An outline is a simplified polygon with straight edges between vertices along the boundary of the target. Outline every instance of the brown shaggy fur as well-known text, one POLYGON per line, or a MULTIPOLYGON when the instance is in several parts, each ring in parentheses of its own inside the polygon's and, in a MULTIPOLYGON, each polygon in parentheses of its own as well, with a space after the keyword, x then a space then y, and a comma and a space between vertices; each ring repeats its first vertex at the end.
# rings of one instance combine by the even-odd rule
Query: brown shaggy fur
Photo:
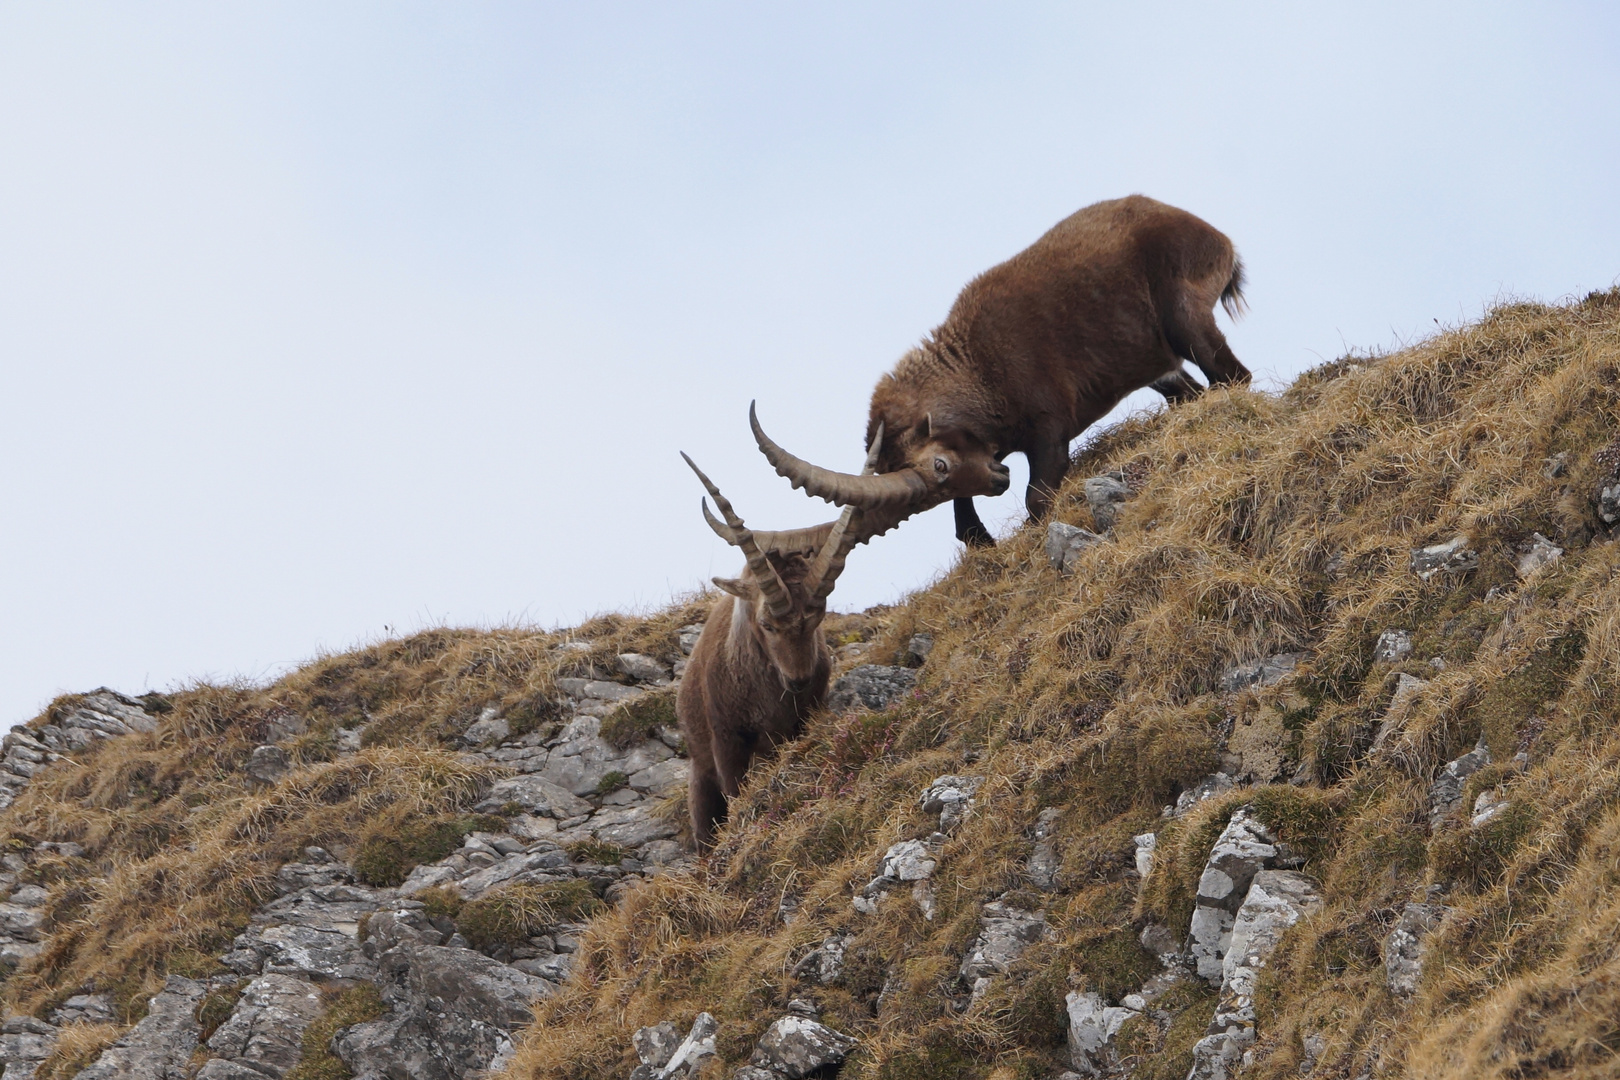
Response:
POLYGON ((1024 251, 967 284, 941 326, 879 381, 871 399, 867 444, 881 421, 888 433, 877 471, 916 469, 932 487, 929 506, 954 498, 958 537, 973 545, 991 541, 972 504, 972 496, 1001 494, 1009 482, 1001 460, 1010 453, 1025 453, 1031 470, 1026 503, 1032 518, 1044 517, 1069 465, 1068 444, 1132 391, 1150 385, 1173 401, 1197 395, 1202 388, 1181 369, 1183 359, 1195 363, 1212 383, 1247 383, 1250 374, 1230 350, 1212 315, 1218 301, 1233 315, 1241 306, 1242 266, 1229 239, 1194 215, 1139 195, 1088 206, 1061 222, 1024 251))
POLYGON ((677 712, 690 754, 689 804, 694 837, 700 851, 711 847, 715 832, 755 756, 772 754, 779 744, 800 736, 806 716, 826 699, 832 657, 820 628, 826 613, 825 600, 813 601, 805 580, 810 566, 802 553, 774 554, 767 556, 793 602, 787 617, 774 618, 748 571, 739 579, 714 579, 725 594, 714 604, 692 654, 677 699, 677 712))

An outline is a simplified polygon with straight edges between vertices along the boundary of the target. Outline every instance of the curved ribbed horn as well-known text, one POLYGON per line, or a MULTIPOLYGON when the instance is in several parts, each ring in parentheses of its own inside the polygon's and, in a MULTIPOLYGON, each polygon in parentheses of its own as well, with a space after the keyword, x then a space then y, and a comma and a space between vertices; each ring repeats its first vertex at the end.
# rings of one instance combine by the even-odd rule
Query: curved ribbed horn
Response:
POLYGON ((841 506, 853 506, 864 508, 913 506, 920 510, 928 494, 927 485, 913 468, 879 475, 851 475, 820 468, 784 450, 765 434, 757 418, 755 403, 750 403, 750 423, 759 448, 778 474, 789 480, 793 487, 841 506))
MULTIPOLYGON (((770 611, 776 618, 784 618, 792 612, 792 602, 787 590, 764 553, 755 541, 754 536, 716 486, 683 451, 681 455, 715 501, 731 533, 729 541, 743 552, 750 572, 758 585, 770 611)), ((704 506, 705 518, 709 517, 706 502, 704 506)))
MULTIPOLYGON (((832 592, 838 578, 843 570, 849 553, 859 544, 864 542, 859 526, 866 512, 854 506, 847 506, 830 532, 812 567, 809 579, 813 602, 823 601, 832 592)), ((885 426, 880 422, 876 429, 863 470, 863 476, 873 475, 881 449, 885 426)))
MULTIPOLYGON (((832 528, 838 523, 834 520, 814 526, 788 530, 751 530, 756 544, 765 554, 796 552, 818 552, 824 546, 832 528)), ((713 532, 728 543, 735 545, 734 535, 728 526, 713 515, 705 499, 703 506, 705 520, 713 532)))

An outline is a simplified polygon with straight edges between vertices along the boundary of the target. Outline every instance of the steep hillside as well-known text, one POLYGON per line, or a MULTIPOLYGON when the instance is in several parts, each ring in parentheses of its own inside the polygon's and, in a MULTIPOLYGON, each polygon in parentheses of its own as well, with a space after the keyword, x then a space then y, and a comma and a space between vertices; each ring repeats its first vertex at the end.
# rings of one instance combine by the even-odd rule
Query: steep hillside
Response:
POLYGON ((9 902, 0 905, 7 1075, 114 1075, 163 1032, 181 1031, 171 1076, 466 1075, 487 1065, 529 1079, 694 1075, 765 1080, 821 1068, 849 1078, 1132 1076, 1616 1075, 1620 1065, 1620 551, 1620 291, 1566 306, 1512 305, 1402 352, 1324 364, 1279 396, 1227 391, 1105 431, 1083 452, 1049 529, 1030 529, 963 559, 940 583, 894 608, 828 621, 843 664, 918 664, 916 685, 880 705, 830 709, 746 786, 716 853, 699 863, 681 854, 668 686, 701 600, 642 619, 608 617, 566 634, 435 632, 325 659, 269 687, 200 687, 162 699, 64 698, 6 751, 17 800, 0 814, 9 902), (414 1046, 417 1059, 386 1059, 383 1043, 414 1046))

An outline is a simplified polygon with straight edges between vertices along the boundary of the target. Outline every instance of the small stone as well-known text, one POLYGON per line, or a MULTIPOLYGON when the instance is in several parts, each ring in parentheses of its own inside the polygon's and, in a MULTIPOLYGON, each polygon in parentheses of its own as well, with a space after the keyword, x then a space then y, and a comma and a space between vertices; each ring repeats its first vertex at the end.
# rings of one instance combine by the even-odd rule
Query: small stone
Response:
POLYGON ((291 759, 285 750, 273 745, 264 745, 255 748, 250 755, 246 767, 247 775, 256 782, 267 785, 277 783, 291 768, 291 759))
POLYGON ((1091 546, 1105 542, 1104 537, 1083 528, 1052 520, 1048 526, 1044 549, 1050 564, 1064 576, 1072 573, 1081 553, 1091 546))
POLYGON ((940 813, 940 829, 947 833, 952 832, 965 818, 971 808, 973 797, 985 781, 983 776, 962 776, 949 774, 935 778, 920 796, 920 803, 925 813, 940 813))
POLYGON ((1124 1023, 1140 1013, 1136 1009, 1107 1006, 1099 994, 1070 992, 1065 1000, 1068 1017, 1068 1044, 1071 1063, 1084 1076, 1101 1076, 1108 1072, 1113 1063, 1112 1042, 1124 1023))
POLYGON ((1179 953, 1181 943, 1175 932, 1165 925, 1149 923, 1139 935, 1140 944, 1162 961, 1179 953))
POLYGON ((1475 800, 1470 821, 1470 827, 1479 827, 1498 816, 1511 805, 1510 800, 1496 790, 1482 791, 1475 800))
POLYGON ((672 1022, 665 1021, 656 1025, 640 1028, 632 1034, 632 1043, 640 1061, 655 1068, 661 1068, 667 1064, 682 1041, 681 1033, 672 1022))
POLYGON ((1224 670, 1219 677, 1217 685, 1222 692, 1233 693, 1251 687, 1268 687, 1277 683, 1294 670, 1300 658, 1300 653, 1281 653, 1266 658, 1232 666, 1224 670))
POLYGON ((932 635, 927 633, 916 633, 908 640, 903 659, 904 665, 913 668, 922 666, 927 659, 934 647, 934 640, 932 635))
POLYGON ((11 903, 26 907, 40 907, 49 899, 49 891, 39 885, 27 884, 16 888, 10 898, 11 903))
POLYGON ((621 672, 638 682, 660 685, 668 683, 671 676, 670 669, 652 657, 636 653, 624 653, 617 656, 617 663, 621 672))
POLYGON ((1166 817, 1182 817, 1201 802, 1230 790, 1235 786, 1235 781, 1227 773, 1216 773, 1205 778, 1189 789, 1181 793, 1173 807, 1167 808, 1166 817))
POLYGON ((1460 808, 1463 791, 1467 778, 1491 762, 1489 751, 1482 738, 1472 751, 1447 764, 1429 791, 1429 817, 1431 829, 1438 828, 1445 818, 1460 808))
POLYGON ((907 840, 892 845, 886 852, 881 863, 879 876, 904 882, 921 881, 931 878, 938 864, 927 845, 917 840, 907 840))
POLYGON ((1028 912, 997 900, 986 904, 980 918, 981 932, 966 954, 960 967, 961 976, 971 984, 976 980, 1005 972, 1030 944, 1045 939, 1047 928, 1043 912, 1028 912))
POLYGON ((1119 479, 1107 475, 1088 478, 1084 482, 1084 493, 1098 531, 1106 533, 1114 528, 1120 508, 1130 495, 1130 488, 1119 479))
POLYGON ((510 737, 510 723, 500 716, 498 708, 486 707, 475 722, 468 727, 463 735, 464 743, 470 746, 478 746, 501 743, 510 737))
POLYGON ((1152 871, 1157 838, 1155 833, 1144 833, 1134 837, 1135 849, 1135 864, 1139 877, 1145 879, 1152 871))
POLYGON ((750 1061, 753 1066, 774 1070, 793 1080, 799 1080, 820 1070, 834 1067, 841 1063, 858 1044, 857 1040, 806 1017, 792 1015, 776 1020, 758 1041, 750 1061))
POLYGON ((1556 563, 1565 551, 1536 531, 1528 549, 1516 560, 1517 574, 1522 580, 1531 577, 1546 567, 1556 563))
POLYGON ((1426 582, 1439 574, 1460 574, 1477 568, 1479 564, 1479 554, 1468 548, 1469 538, 1465 536, 1458 536, 1446 542, 1411 551, 1410 569, 1422 580, 1426 582))
POLYGON ((813 1019, 819 1018, 821 1011, 814 1001, 804 998, 794 998, 789 1001, 786 1007, 789 1013, 813 1019))
POLYGON ((1427 949, 1425 937, 1437 926, 1450 909, 1442 905, 1422 903, 1408 903, 1395 927, 1384 942, 1384 953, 1387 981, 1392 994, 1407 995, 1415 993, 1421 980, 1423 963, 1427 949))
POLYGON ((686 656, 690 656, 697 643, 703 629, 703 624, 690 624, 680 628, 677 632, 679 650, 686 656))
POLYGON ((1375 644, 1374 661, 1381 663, 1397 663, 1409 656, 1413 648, 1410 631, 1395 629, 1382 631, 1375 644))
POLYGON ((913 689, 917 679, 916 672, 908 668, 877 665, 862 665, 853 669, 835 682, 828 696, 827 707, 835 713, 844 713, 861 706, 874 711, 881 711, 913 689))
POLYGON ((662 1080, 675 1076, 695 1074, 701 1067, 703 1062, 714 1055, 716 1051, 714 1036, 719 1026, 718 1022, 709 1012, 698 1013, 688 1034, 675 1050, 667 1063, 656 1075, 662 1080))

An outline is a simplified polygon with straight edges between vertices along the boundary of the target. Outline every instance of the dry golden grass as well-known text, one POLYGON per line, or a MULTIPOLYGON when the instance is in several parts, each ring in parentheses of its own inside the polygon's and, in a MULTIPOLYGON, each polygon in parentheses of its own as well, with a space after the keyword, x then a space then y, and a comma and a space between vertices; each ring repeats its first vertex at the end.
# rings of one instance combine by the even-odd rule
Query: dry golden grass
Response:
MULTIPOLYGON (((863 1040, 842 1075, 861 1078, 1047 1077, 1064 1068, 1062 994, 1083 987, 1116 999, 1154 968, 1135 938, 1148 920, 1184 928, 1207 849, 1235 807, 1247 803, 1306 855, 1328 903, 1289 936, 1264 980, 1254 1076, 1295 1075, 1307 1034, 1326 1043, 1316 1075, 1614 1075, 1619 1036, 1620 815, 1620 552, 1596 519, 1590 497, 1620 428, 1620 292, 1561 307, 1517 303, 1394 355, 1334 361, 1278 396, 1223 390, 1105 431, 1085 450, 1055 514, 1089 527, 1082 478, 1118 468, 1141 490, 1123 511, 1114 542, 1091 549, 1069 579, 1046 566, 1040 530, 1026 529, 989 551, 967 553, 941 582, 885 614, 873 656, 891 655, 916 630, 937 641, 917 695, 883 714, 814 718, 806 735, 750 777, 718 849, 694 877, 662 879, 595 923, 578 977, 541 1009, 509 1073, 538 1080, 619 1076, 634 1063, 628 1036, 637 1025, 716 1014, 724 1076, 792 996, 815 996, 827 1021, 863 1040), (915 796, 934 775, 985 774, 977 811, 944 846, 932 922, 902 895, 861 917, 849 905, 887 845, 932 829, 915 796), (1055 939, 1026 953, 1015 976, 965 1012, 956 970, 985 900, 1004 894, 1047 913, 1055 939), (1483 735, 1499 763, 1525 750, 1529 766, 1487 769, 1466 794, 1498 785, 1517 808, 1479 830, 1453 820, 1430 836, 1425 795, 1436 771, 1483 735), (1426 983, 1411 1003, 1385 990, 1381 945, 1403 905, 1439 883, 1457 914, 1437 937, 1426 983), (1207 802, 1170 824, 1158 809, 1217 766, 1233 723, 1272 723, 1279 778, 1207 802), (1306 654, 1296 677, 1271 690, 1232 696, 1214 692, 1221 668, 1284 650, 1306 654), (1481 554, 1473 574, 1423 583, 1407 569, 1411 550, 1460 534, 1481 554), (1022 873, 1037 813, 1058 806, 1059 884, 1036 892, 1022 873), (835 929, 852 934, 845 977, 829 988, 795 981, 793 963, 835 929), (1372 739, 1400 671, 1430 679, 1393 737, 1373 752, 1372 739), (1565 559, 1527 582, 1515 579, 1516 547, 1537 531, 1566 549, 1565 559), (1411 630, 1418 651, 1403 665, 1374 665, 1371 646, 1383 628, 1411 630), (1132 872, 1132 834, 1159 830, 1158 866, 1144 888, 1132 872), (1567 454, 1565 475, 1545 478, 1543 460, 1567 454), (777 913, 785 897, 799 905, 790 926, 777 913)), ((1189 987, 1171 1034, 1130 1032, 1138 1076, 1179 1076, 1214 1000, 1189 987)))
MULTIPOLYGON (((1117 1000, 1155 967, 1136 937, 1149 920, 1184 929, 1209 843, 1244 802, 1306 856, 1326 905, 1290 933, 1262 979, 1253 1076, 1296 1076, 1307 1035, 1324 1040, 1314 1077, 1615 1075, 1620 1041, 1620 548, 1596 520, 1590 496, 1620 446, 1620 290, 1561 307, 1514 303, 1397 354, 1333 361, 1277 396, 1224 389, 1101 432, 1083 453, 1055 515, 1090 527, 1079 481, 1118 468, 1136 488, 1110 543, 1090 549, 1067 579, 1049 569, 1036 528, 964 557, 938 584, 887 610, 827 620, 833 643, 870 642, 865 659, 885 663, 919 630, 937 641, 916 694, 886 713, 813 717, 806 734, 750 776, 716 852, 693 874, 658 877, 591 924, 575 979, 539 1009, 508 1075, 545 1080, 623 1076, 635 1062, 628 1037, 636 1026, 712 1012, 722 1023, 712 1076, 727 1074, 793 996, 814 996, 827 1022, 862 1039, 846 1078, 1036 1080, 1064 1068, 1062 994, 1084 988, 1117 1000), (849 904, 889 843, 932 831, 916 794, 943 772, 985 775, 975 812, 943 846, 931 922, 902 894, 862 917, 849 904), (1001 895, 1045 914, 1055 933, 971 1009, 956 973, 985 901, 1001 895), (1399 1002, 1385 989, 1381 945, 1402 908, 1437 884, 1452 908, 1417 996, 1399 1002), (1497 763, 1471 780, 1465 799, 1498 788, 1514 807, 1481 829, 1454 819, 1430 835, 1425 794, 1437 770, 1483 736, 1497 763), (1271 763, 1276 780, 1218 797, 1168 824, 1158 810, 1243 745, 1271 763), (1217 694, 1222 667, 1282 651, 1306 654, 1294 678, 1259 693, 1217 694), (1421 582, 1407 569, 1411 549, 1467 534, 1481 564, 1466 577, 1421 582), (792 968, 819 940, 840 929, 851 935, 844 978, 830 987, 801 983, 792 968), (1037 892, 1023 873, 1037 814, 1057 807, 1058 885, 1037 892), (1516 548, 1537 531, 1567 550, 1563 560, 1526 582, 1515 579, 1516 548), (1371 744, 1401 671, 1430 680, 1383 745, 1371 744), (1373 640, 1387 627, 1411 631, 1415 655, 1395 666, 1373 663, 1373 640), (1144 885, 1134 876, 1133 834, 1160 832, 1156 869, 1144 885), (1542 475, 1552 456, 1565 455, 1562 476, 1542 475)), ((48 952, 5 985, 8 1006, 38 1011, 82 988, 112 989, 131 1017, 166 972, 206 971, 285 862, 311 842, 350 856, 366 820, 426 821, 463 811, 484 776, 457 763, 448 740, 491 703, 531 728, 554 721, 554 679, 631 650, 671 657, 677 628, 704 616, 700 598, 644 618, 605 616, 575 631, 589 655, 554 653, 562 634, 434 631, 319 661, 264 689, 200 687, 178 696, 156 733, 103 746, 45 774, 1 821, 13 841, 79 840, 89 858, 40 860, 34 874, 53 888, 48 952), (310 719, 295 771, 269 791, 249 788, 240 766, 281 709, 310 719), (366 751, 333 761, 334 731, 366 721, 366 751)), ((1165 1000, 1181 1012, 1166 1036, 1141 1024, 1121 1034, 1140 1078, 1179 1078, 1215 1003, 1209 991, 1184 985, 1165 1000)))

